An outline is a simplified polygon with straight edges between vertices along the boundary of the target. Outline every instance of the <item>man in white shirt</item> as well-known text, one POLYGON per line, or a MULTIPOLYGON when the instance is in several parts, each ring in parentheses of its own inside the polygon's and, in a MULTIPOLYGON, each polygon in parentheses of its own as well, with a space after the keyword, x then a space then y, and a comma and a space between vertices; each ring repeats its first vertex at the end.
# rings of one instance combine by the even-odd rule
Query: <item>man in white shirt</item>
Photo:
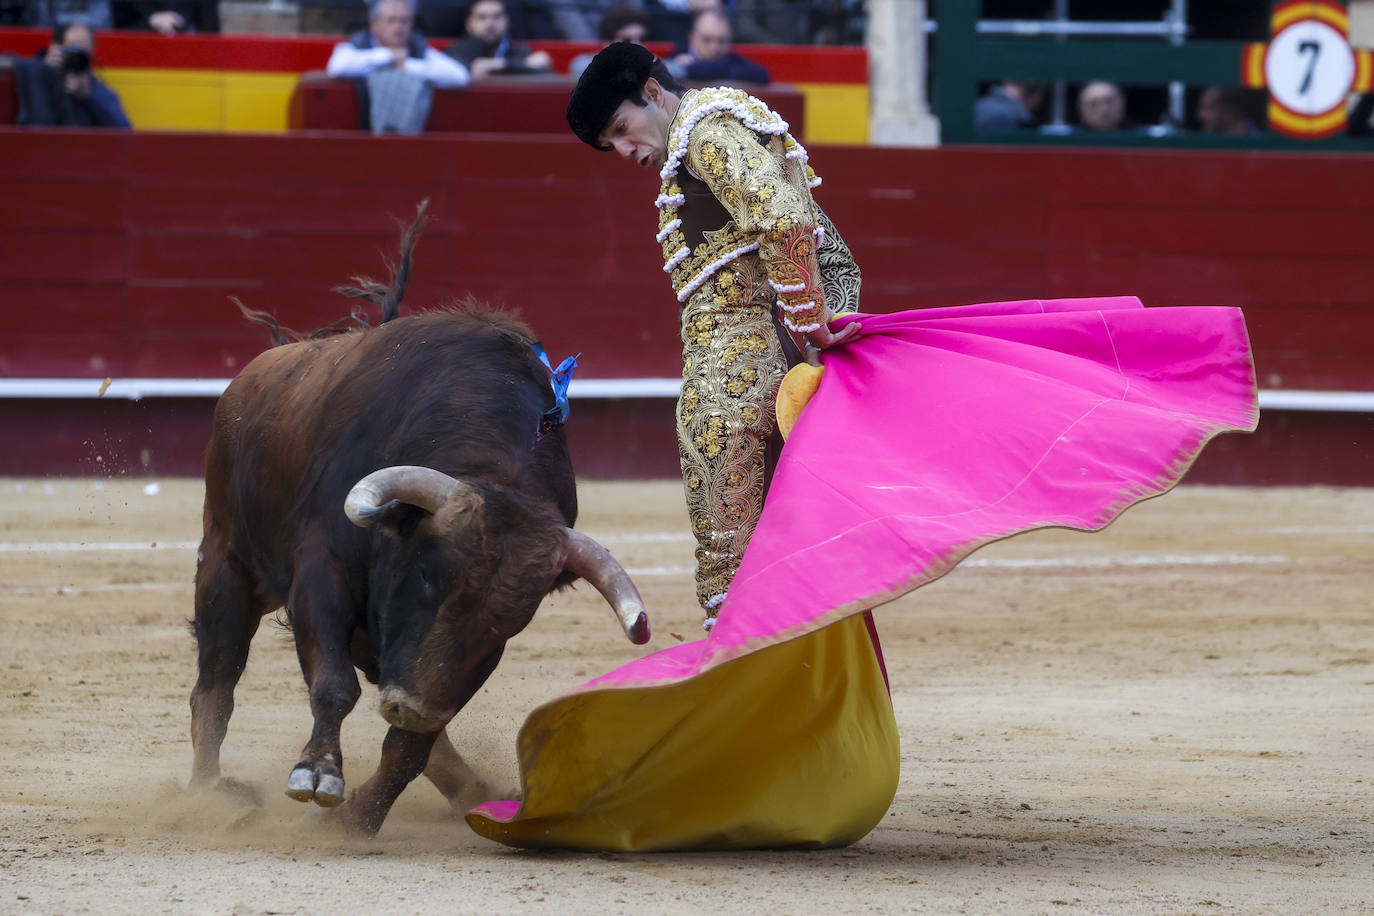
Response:
POLYGON ((465 66, 428 45, 413 28, 415 11, 413 0, 371 0, 369 7, 369 28, 336 45, 325 69, 329 77, 359 79, 361 119, 375 133, 420 133, 427 121, 433 88, 460 88, 468 84, 471 75, 465 66))

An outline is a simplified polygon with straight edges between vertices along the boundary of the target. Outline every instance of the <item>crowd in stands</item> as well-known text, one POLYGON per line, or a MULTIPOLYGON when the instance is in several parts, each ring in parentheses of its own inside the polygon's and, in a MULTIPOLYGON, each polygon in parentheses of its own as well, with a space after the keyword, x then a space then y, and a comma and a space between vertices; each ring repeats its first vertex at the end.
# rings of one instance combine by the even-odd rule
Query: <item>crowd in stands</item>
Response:
POLYGON ((97 30, 120 29, 145 29, 171 36, 183 33, 218 33, 221 26, 218 0, 0 0, 0 25, 52 27, 78 22, 97 30))
MULTIPOLYGON (((362 121, 376 133, 421 133, 431 107, 433 88, 457 88, 491 78, 550 74, 554 63, 545 51, 533 51, 513 34, 511 10, 517 0, 470 0, 466 3, 462 34, 440 52, 428 44, 416 28, 422 0, 370 0, 368 26, 336 45, 325 70, 330 77, 358 80, 362 121)), ((767 84, 770 80, 769 70, 733 51, 732 19, 719 2, 689 0, 702 7, 692 14, 685 38, 667 59, 674 75, 690 81, 732 84, 767 84)), ((597 21, 598 35, 603 44, 624 40, 641 44, 650 38, 655 19, 650 11, 637 4, 623 2, 606 8, 597 21)), ((579 75, 593 56, 586 53, 573 62, 572 75, 579 75)))
MULTIPOLYGON (((459 88, 494 77, 552 74, 553 62, 547 53, 529 48, 530 40, 659 42, 673 47, 664 61, 677 79, 695 83, 761 85, 770 82, 768 69, 735 49, 736 43, 813 44, 861 40, 864 0, 297 0, 334 11, 336 22, 367 23, 335 46, 326 68, 330 76, 358 81, 361 122, 380 134, 422 131, 434 89, 459 88)), ((39 125, 129 126, 118 97, 92 71, 96 29, 140 29, 170 36, 221 31, 219 0, 0 0, 0 24, 51 28, 53 42, 36 57, 15 62, 20 123, 39 125)), ((1255 137, 1264 135, 1264 92, 1225 86, 1204 87, 1191 93, 1187 123, 1141 124, 1131 118, 1126 93, 1115 83, 1097 80, 1069 87, 1063 121, 1048 118, 1050 85, 1008 80, 988 87, 973 111, 976 129, 990 133, 1047 130, 1058 133, 1111 134, 1165 133, 1188 130, 1203 134, 1255 137)), ((1374 135, 1374 94, 1368 94, 1350 112, 1351 135, 1374 135)), ((576 79, 594 56, 590 51, 573 59, 569 73, 576 79)))
MULTIPOLYGON (((627 5, 647 16, 649 39, 685 46, 696 15, 708 9, 721 12, 731 19, 736 40, 747 43, 799 44, 860 42, 863 0, 506 0, 505 7, 513 39, 598 41, 606 12, 627 5)), ((167 34, 220 32, 221 24, 219 0, 0 0, 0 25, 49 27, 79 20, 94 29, 147 29, 167 34)), ((416 29, 430 38, 458 38, 465 35, 469 0, 416 0, 416 29)), ((299 0, 300 5, 326 8, 337 22, 361 21, 366 0, 299 0)))
MULTIPOLYGON (((1158 125, 1154 130, 1167 132, 1190 128, 1201 134, 1258 137, 1265 133, 1255 123, 1262 120, 1264 92, 1231 86, 1210 86, 1201 88, 1191 113, 1192 125, 1158 125)), ((989 87, 975 104, 974 119, 976 129, 990 133, 1006 133, 1041 129, 1050 123, 1045 111, 1050 93, 1049 84, 1008 80, 989 87)), ((1109 81, 1093 80, 1076 87, 1073 106, 1077 119, 1058 127, 1059 131, 1088 134, 1136 134, 1150 132, 1151 128, 1136 122, 1128 114, 1125 94, 1120 86, 1109 81)), ((1367 116, 1360 121, 1358 110, 1352 114, 1351 135, 1358 135, 1357 126, 1369 121, 1367 116)))
MULTIPOLYGON (((697 15, 710 10, 724 14, 731 22, 734 40, 744 43, 793 44, 828 44, 861 43, 864 0, 505 0, 511 35, 518 40, 558 39, 584 41, 605 41, 603 20, 611 10, 629 6, 645 16, 647 40, 686 46, 697 15)), ((468 0, 418 0, 417 23, 430 37, 457 37, 462 36, 468 0)), ((333 4, 341 0, 313 0, 333 4)))

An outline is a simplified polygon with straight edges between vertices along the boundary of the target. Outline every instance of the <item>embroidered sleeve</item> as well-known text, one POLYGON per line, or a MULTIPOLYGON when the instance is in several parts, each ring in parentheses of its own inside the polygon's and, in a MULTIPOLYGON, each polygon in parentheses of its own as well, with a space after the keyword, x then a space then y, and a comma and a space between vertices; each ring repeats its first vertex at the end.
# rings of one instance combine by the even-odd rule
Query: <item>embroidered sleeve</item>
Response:
POLYGON ((761 258, 776 295, 785 325, 794 331, 804 333, 818 329, 826 314, 826 299, 817 257, 815 208, 806 185, 807 165, 764 147, 757 134, 727 112, 716 112, 702 119, 691 132, 684 163, 710 186, 713 192, 743 232, 757 235, 761 258), (796 180, 787 173, 788 168, 802 170, 796 180))
POLYGON ((860 295, 861 277, 860 270, 850 250, 824 211, 816 207, 819 228, 818 261, 822 283, 826 292, 827 302, 833 314, 856 312, 860 307, 860 295))

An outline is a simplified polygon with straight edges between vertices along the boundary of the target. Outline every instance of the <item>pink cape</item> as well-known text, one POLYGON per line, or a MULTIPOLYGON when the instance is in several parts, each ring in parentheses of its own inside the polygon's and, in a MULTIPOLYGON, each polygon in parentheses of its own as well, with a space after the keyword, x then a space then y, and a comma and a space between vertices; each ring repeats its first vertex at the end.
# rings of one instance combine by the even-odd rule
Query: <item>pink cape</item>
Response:
MULTIPOLYGON (((798 637, 880 605, 935 579, 984 544, 1042 526, 1101 529, 1134 502, 1172 488, 1210 438, 1224 431, 1252 431, 1258 419, 1254 376, 1243 318, 1237 309, 1200 307, 1146 309, 1133 297, 1035 300, 840 318, 834 327, 860 319, 861 336, 824 354, 825 375, 783 451, 760 522, 714 629, 702 640, 669 647, 596 678, 533 712, 520 737, 522 778, 528 787, 540 766, 538 730, 555 721, 566 729, 574 700, 596 691, 659 688, 692 679, 724 663, 798 637)), ((508 823, 540 815, 513 802, 488 802, 468 817, 483 834, 482 822, 508 823)))

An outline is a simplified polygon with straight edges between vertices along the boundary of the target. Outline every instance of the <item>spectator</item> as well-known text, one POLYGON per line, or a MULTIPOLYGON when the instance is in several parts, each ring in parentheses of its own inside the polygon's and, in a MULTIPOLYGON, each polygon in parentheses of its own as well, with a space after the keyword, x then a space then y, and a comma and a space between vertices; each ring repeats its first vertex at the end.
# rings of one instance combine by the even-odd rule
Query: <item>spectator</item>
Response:
POLYGON ((770 74, 764 67, 731 51, 732 29, 729 15, 720 9, 708 9, 695 16, 686 48, 679 48, 672 58, 673 62, 685 68, 686 79, 695 82, 726 83, 748 83, 765 84, 770 82, 770 74))
MULTIPOLYGON (((417 11, 417 25, 429 38, 444 37, 452 40, 463 37, 466 33, 466 17, 472 0, 418 0, 417 11)), ((508 32, 514 39, 551 38, 558 37, 550 11, 543 0, 511 0, 505 8, 509 22, 508 32)))
POLYGON ((1203 90, 1199 98, 1196 114, 1202 133, 1254 137, 1262 135, 1262 131, 1247 119, 1245 108, 1245 91, 1237 87, 1212 86, 1203 90))
POLYGON ((1012 131, 1033 125, 1035 120, 1035 112, 1045 98, 1046 88, 1044 84, 1008 80, 992 88, 975 103, 974 123, 976 129, 991 131, 1012 131))
POLYGON ((91 30, 107 30, 116 27, 115 0, 24 0, 19 25, 49 28, 79 22, 91 30))
POLYGON ((559 37, 567 40, 590 41, 600 37, 604 42, 603 30, 600 25, 609 9, 618 7, 617 0, 544 0, 544 5, 551 16, 559 37))
POLYGON ((466 34, 444 51, 470 69, 475 80, 498 74, 517 74, 546 73, 551 70, 552 60, 545 51, 531 52, 527 46, 512 41, 509 31, 509 20, 505 0, 471 0, 465 23, 466 34))
POLYGON ((1136 129, 1134 125, 1125 118, 1125 101, 1121 89, 1114 83, 1103 81, 1093 81, 1084 85, 1079 93, 1077 103, 1080 123, 1083 129, 1090 132, 1110 132, 1136 129))
POLYGON ((652 33, 660 40, 670 42, 675 46, 683 45, 687 42, 694 19, 700 13, 709 10, 718 10, 729 12, 729 7, 724 0, 644 0, 646 9, 650 12, 653 19, 652 33))
POLYGON ((1374 92, 1362 94, 1349 114, 1348 135, 1355 137, 1367 137, 1374 136, 1374 96, 1374 92))
POLYGON ((360 31, 335 46, 326 68, 328 75, 335 78, 351 78, 359 81, 360 123, 368 125, 374 133, 421 133, 428 117, 433 88, 459 88, 469 83, 469 72, 464 66, 427 45, 423 37, 413 29, 414 13, 413 0, 372 0, 369 10, 369 29, 360 31))
MULTIPOLYGON (((631 4, 622 4, 607 10, 600 23, 600 39, 604 46, 618 41, 628 41, 642 46, 649 38, 652 19, 646 10, 631 4)), ((570 74, 575 78, 580 77, 595 56, 594 51, 576 56, 570 63, 570 74)), ((684 78, 685 69, 675 64, 667 63, 668 68, 676 79, 684 78)))
POLYGON ((220 18, 217 0, 115 0, 115 28, 148 29, 169 37, 181 34, 195 33, 212 34, 220 32, 220 18))
POLYGON ((95 41, 93 30, 85 22, 74 21, 54 27, 51 44, 38 59, 17 61, 15 68, 19 109, 17 123, 33 126, 62 126, 127 128, 131 126, 117 95, 91 72, 94 57, 95 41))
MULTIPOLYGON (((798 45, 811 44, 816 32, 816 4, 811 0, 734 0, 732 5, 734 33, 737 43, 793 44, 798 45)), ((833 10, 835 4, 831 3, 828 7, 833 10)))

